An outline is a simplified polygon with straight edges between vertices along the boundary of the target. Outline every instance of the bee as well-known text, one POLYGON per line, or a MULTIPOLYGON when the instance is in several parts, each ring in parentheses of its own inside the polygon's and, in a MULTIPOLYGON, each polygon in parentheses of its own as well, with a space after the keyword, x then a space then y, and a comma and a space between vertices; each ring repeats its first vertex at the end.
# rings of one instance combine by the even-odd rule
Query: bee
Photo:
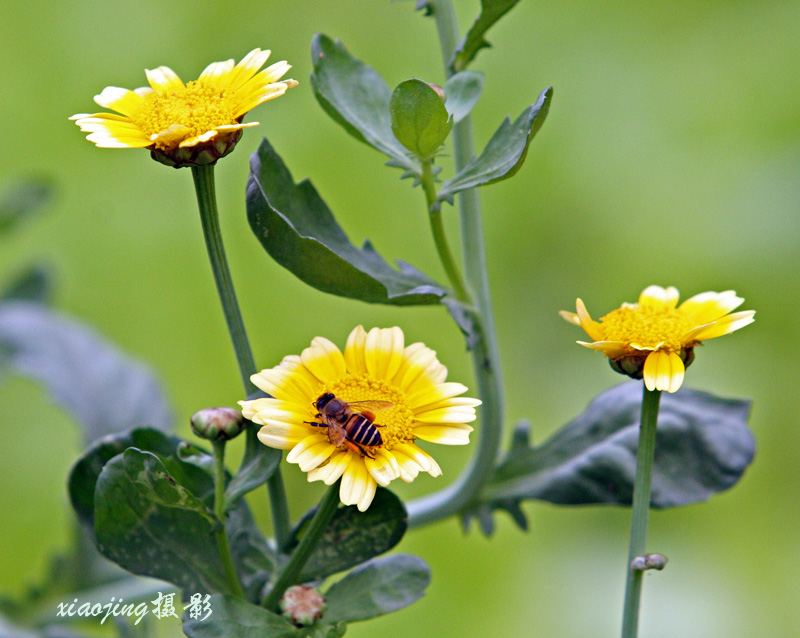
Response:
POLYGON ((338 398, 333 393, 323 393, 313 404, 318 411, 315 417, 322 422, 307 422, 314 426, 327 428, 330 443, 338 447, 344 443, 351 451, 357 451, 371 458, 375 458, 363 447, 382 445, 383 439, 374 422, 377 412, 391 408, 395 405, 388 401, 372 400, 348 402, 338 398))

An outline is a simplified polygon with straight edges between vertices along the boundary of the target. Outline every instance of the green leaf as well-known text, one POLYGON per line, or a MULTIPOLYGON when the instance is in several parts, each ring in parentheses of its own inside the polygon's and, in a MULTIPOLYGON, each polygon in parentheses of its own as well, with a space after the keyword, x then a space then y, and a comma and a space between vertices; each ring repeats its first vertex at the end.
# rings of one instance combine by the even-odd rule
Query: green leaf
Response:
POLYGON ((158 457, 151 453, 142 451, 135 448, 128 448, 122 453, 124 471, 128 479, 139 491, 142 496, 151 503, 168 508, 175 508, 196 513, 206 519, 214 528, 219 523, 213 512, 209 509, 187 489, 179 483, 172 477, 158 457))
MULTIPOLYGON (((612 388, 595 398, 584 413, 568 424, 542 446, 531 448, 525 427, 517 430, 511 449, 478 499, 466 513, 466 517, 480 516, 499 508, 521 514, 518 506, 522 499, 538 499, 561 505, 609 504, 630 506, 635 471, 642 389, 642 382, 631 382, 612 388)), ((719 398, 707 393, 683 388, 676 393, 662 395, 658 421, 652 494, 652 508, 665 508, 701 502, 731 487, 739 480, 754 457, 755 441, 747 426, 750 401, 719 398)))
MULTIPOLYGON (((306 582, 322 578, 348 569, 387 551, 396 545, 402 538, 407 528, 407 513, 401 500, 386 488, 378 487, 374 500, 366 512, 360 512, 355 505, 339 508, 305 565, 297 583, 306 582)), ((316 510, 312 508, 293 530, 293 537, 288 549, 293 549, 316 510)))
POLYGON ((419 167, 407 155, 405 150, 392 133, 389 104, 391 92, 388 86, 376 71, 351 55, 340 41, 335 42, 323 34, 318 34, 313 37, 311 48, 313 69, 311 77, 311 85, 317 99, 324 110, 351 135, 390 157, 392 165, 400 167, 412 173, 419 173, 419 167))
POLYGON ((552 94, 552 87, 541 93, 536 103, 527 108, 512 124, 508 116, 489 141, 480 156, 471 160, 467 165, 452 178, 444 183, 438 194, 438 200, 453 203, 453 196, 460 191, 479 186, 495 183, 513 176, 523 164, 531 141, 542 125, 548 112, 552 94))
POLYGON ((280 264, 306 283, 324 292, 368 302, 398 305, 424 305, 437 304, 446 291, 438 284, 411 266, 398 261, 399 271, 388 265, 367 240, 361 250, 352 245, 326 205, 308 180, 296 185, 282 160, 265 139, 251 159, 251 171, 247 188, 247 213, 252 230, 269 254, 280 264))
POLYGON ((325 622, 355 622, 369 619, 399 610, 411 604, 423 596, 431 578, 430 571, 426 563, 416 556, 400 554, 372 560, 352 571, 340 581, 331 586, 325 594, 328 607, 324 618, 325 622))
MULTIPOLYGON (((98 549, 107 557, 131 572, 166 580, 191 593, 210 593, 228 591, 214 533, 219 523, 211 513, 214 501, 214 483, 206 468, 211 468, 210 456, 180 439, 152 429, 140 429, 104 438, 89 448, 74 466, 69 479, 69 490, 73 505, 81 520, 92 525, 98 549)), ((234 562, 249 599, 258 600, 264 585, 275 562, 266 543, 253 522, 245 501, 240 499, 235 507, 230 510, 225 525, 231 544, 234 562), (255 557, 256 552, 264 553, 263 561, 255 557)))
POLYGON ((445 105, 448 112, 453 117, 453 122, 457 123, 469 114, 477 102, 482 92, 484 79, 482 73, 465 70, 452 75, 447 81, 444 88, 446 100, 445 105))
POLYGON ((6 188, 0 197, 0 233, 10 230, 24 220, 40 210, 52 199, 53 190, 52 186, 48 180, 37 178, 28 178, 17 182, 6 188))
POLYGON ((171 413, 156 377, 146 366, 128 357, 84 325, 65 318, 38 303, 11 301, 0 304, 0 350, 8 351, 11 366, 19 373, 43 383, 53 399, 69 411, 82 424, 86 439, 90 442, 104 435, 137 426, 148 425, 168 430, 172 423, 171 413))
POLYGON ((50 302, 52 294, 51 276, 49 270, 40 265, 32 265, 16 276, 6 287, 5 291, 0 294, 0 302, 11 301, 26 301, 46 304, 50 302))
POLYGON ((481 13, 463 39, 456 48, 450 66, 453 71, 462 71, 474 59, 480 49, 492 46, 483 37, 485 32, 517 4, 520 0, 481 0, 481 13))
POLYGON ((225 492, 226 509, 233 507, 239 499, 247 493, 261 486, 270 478, 279 464, 282 457, 280 453, 276 454, 270 453, 270 449, 260 445, 254 454, 245 457, 237 472, 227 486, 225 492))
POLYGON ((403 82, 393 91, 390 100, 391 126, 397 139, 420 160, 425 161, 432 159, 450 132, 453 122, 439 94, 426 82, 416 79, 410 79, 403 82))
POLYGON ((184 614, 183 632, 190 638, 301 638, 305 635, 302 631, 280 616, 234 596, 223 594, 215 594, 210 597, 209 602, 211 613, 205 620, 188 618, 188 614, 184 614))

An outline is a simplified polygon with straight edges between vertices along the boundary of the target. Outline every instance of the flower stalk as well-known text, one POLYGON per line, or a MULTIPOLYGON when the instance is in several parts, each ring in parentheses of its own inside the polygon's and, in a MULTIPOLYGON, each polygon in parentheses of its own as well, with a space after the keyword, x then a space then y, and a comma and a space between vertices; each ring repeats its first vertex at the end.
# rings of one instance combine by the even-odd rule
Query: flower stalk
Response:
MULTIPOLYGON (((256 366, 245 328, 227 261, 219 223, 219 218, 215 191, 214 164, 202 166, 192 166, 192 172, 205 242, 218 293, 238 364, 240 374, 246 395, 251 394, 257 390, 249 379, 256 371, 256 366)), ((276 468, 268 480, 268 489, 275 536, 279 547, 283 546, 289 535, 289 513, 280 468, 276 468)), ((260 445, 256 436, 258 429, 252 422, 247 428, 245 460, 254 454, 265 452, 258 449, 260 445)))
MULTIPOLYGON (((464 288, 470 307, 466 309, 471 319, 473 332, 472 358, 479 396, 482 402, 478 449, 470 464, 455 483, 440 491, 408 503, 410 526, 433 522, 457 513, 472 500, 491 475, 499 449, 504 417, 503 387, 487 271, 479 197, 475 188, 460 192, 457 196, 461 227, 461 238, 465 280, 464 288)), ((436 22, 445 69, 448 79, 453 73, 449 62, 460 38, 452 0, 431 0, 429 6, 436 22)), ((473 133, 470 115, 466 116, 454 126, 452 133, 456 172, 462 169, 474 155, 473 133)))
POLYGON ((215 464, 215 514, 220 523, 219 529, 215 532, 218 550, 229 589, 235 595, 245 599, 245 595, 238 578, 234 566, 225 526, 226 515, 225 510, 225 470, 224 461, 226 440, 222 439, 212 441, 213 452, 215 464))
POLYGON ((339 503, 339 480, 329 487, 322 499, 314 516, 309 524, 298 545, 292 553, 289 561, 263 602, 263 606, 269 610, 279 613, 279 603, 285 591, 295 583, 307 561, 337 510, 339 503))
POLYGON ((644 554, 649 513, 658 415, 661 390, 649 390, 643 385, 644 389, 641 412, 636 471, 634 482, 631 529, 622 630, 622 638, 636 638, 638 631, 638 622, 642 583, 644 571, 633 562, 644 554))

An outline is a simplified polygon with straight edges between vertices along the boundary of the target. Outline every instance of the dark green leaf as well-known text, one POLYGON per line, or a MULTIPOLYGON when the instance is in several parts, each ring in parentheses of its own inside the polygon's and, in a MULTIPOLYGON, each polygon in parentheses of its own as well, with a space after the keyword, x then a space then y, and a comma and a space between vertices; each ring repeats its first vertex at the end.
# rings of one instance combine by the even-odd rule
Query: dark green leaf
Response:
POLYGON ((402 305, 420 305, 437 304, 445 292, 443 288, 409 265, 398 261, 400 271, 389 266, 367 241, 360 250, 352 245, 308 179, 296 186, 285 164, 265 139, 259 149, 251 158, 251 170, 247 190, 248 219, 255 235, 273 258, 307 284, 328 293, 369 302, 402 305))
MULTIPOLYGON (((542 446, 529 448, 525 429, 518 431, 507 457, 496 470, 494 476, 467 515, 476 515, 481 507, 510 509, 524 499, 538 499, 564 505, 603 504, 630 505, 635 471, 642 389, 642 382, 631 382, 613 388, 596 397, 584 413, 567 425, 542 446)), ((754 439, 747 426, 750 401, 725 399, 683 387, 676 394, 663 394, 659 413, 652 493, 652 508, 666 508, 704 501, 735 484, 753 459, 755 448, 754 439)))
POLYGON ((452 75, 447 81, 444 88, 446 100, 445 104, 447 111, 453 116, 453 122, 457 123, 469 114, 479 99, 483 88, 483 74, 478 72, 466 70, 452 75))
POLYGON ((215 594, 209 600, 211 613, 205 620, 188 618, 188 614, 184 614, 183 632, 190 638, 302 638, 303 633, 289 622, 276 614, 231 595, 215 594))
POLYGON ((0 197, 0 232, 6 231, 12 228, 32 214, 38 211, 52 198, 53 188, 48 180, 33 178, 19 181, 6 188, 0 197))
POLYGON ((391 126, 396 137, 405 147, 421 160, 426 161, 434 157, 437 151, 447 137, 453 125, 443 101, 437 92, 426 82, 416 79, 410 79, 403 82, 393 91, 390 100, 391 126))
POLYGON ((245 457, 237 472, 227 486, 225 493, 226 508, 230 509, 245 494, 261 486, 270 478, 282 459, 281 453, 271 453, 270 449, 262 445, 255 449, 256 453, 245 457))
MULTIPOLYGON (((407 529, 407 513, 403 504, 393 493, 379 486, 374 499, 367 512, 360 512, 355 505, 341 508, 337 511, 307 562, 298 580, 299 583, 315 580, 346 570, 389 550, 399 542, 407 529)), ((293 542, 289 545, 292 550, 317 508, 314 508, 299 522, 293 533, 293 542)))
POLYGON ((312 65, 311 86, 320 104, 327 113, 357 139, 372 146, 392 159, 392 164, 414 173, 420 172, 392 132, 389 105, 391 92, 388 86, 376 71, 351 55, 341 42, 334 42, 325 35, 317 34, 312 41, 312 65))
POLYGON ((552 87, 541 93, 536 103, 527 108, 512 124, 508 116, 489 141, 480 156, 471 160, 459 173, 444 183, 438 195, 438 200, 452 203, 454 194, 466 189, 494 183, 511 177, 518 171, 525 159, 531 141, 545 120, 552 95, 552 87))
POLYGON ((214 528, 218 521, 212 512, 196 497, 186 488, 175 480, 166 469, 158 457, 151 453, 142 451, 135 448, 128 448, 122 453, 124 470, 128 479, 139 491, 146 500, 155 505, 170 508, 175 508, 198 514, 207 520, 214 528))
POLYGON ((430 570, 423 560, 415 556, 399 554, 373 560, 353 570, 340 581, 331 586, 325 595, 328 607, 324 619, 328 622, 353 622, 365 620, 396 611, 411 604, 423 596, 430 581, 430 570))
POLYGON ((457 47, 450 64, 452 71, 462 71, 474 59, 480 49, 492 46, 483 37, 487 30, 520 1, 518 0, 481 0, 481 13, 464 38, 457 47))
MULTIPOLYGON (((93 525, 96 543, 103 554, 129 571, 170 581, 190 593, 227 591, 213 529, 219 524, 210 513, 214 500, 214 485, 208 470, 213 464, 209 456, 180 439, 152 429, 139 429, 100 439, 85 452, 73 468, 69 481, 70 497, 81 520, 93 525), (146 449, 146 453, 131 446, 146 449)), ((265 542, 254 525, 245 501, 240 499, 225 521, 235 564, 249 599, 257 601, 274 561, 265 542), (259 561, 254 554, 260 551, 266 556, 259 561)))
POLYGON ((47 269, 39 265, 29 267, 12 280, 0 296, 0 302, 15 300, 35 302, 41 304, 49 303, 52 295, 51 284, 51 275, 47 269))
POLYGON ((86 438, 90 442, 106 434, 145 425, 166 429, 171 426, 172 418, 159 384, 151 371, 144 365, 131 359, 84 325, 62 317, 37 303, 14 301, 0 304, 0 349, 8 351, 11 365, 18 372, 42 382, 54 399, 74 415, 83 426, 86 438))

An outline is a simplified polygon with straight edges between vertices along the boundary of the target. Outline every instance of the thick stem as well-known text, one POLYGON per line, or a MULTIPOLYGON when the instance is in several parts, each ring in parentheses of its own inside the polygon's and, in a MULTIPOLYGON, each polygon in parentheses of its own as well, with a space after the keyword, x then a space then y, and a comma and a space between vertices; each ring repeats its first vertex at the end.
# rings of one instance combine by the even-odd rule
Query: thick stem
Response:
POLYGON ((221 523, 220 527, 216 532, 217 545, 226 579, 230 592, 244 599, 246 597, 239 581, 234 565, 230 549, 225 523, 226 518, 224 493, 225 489, 225 473, 224 458, 226 441, 212 441, 215 464, 215 514, 221 523))
POLYGON ((337 510, 339 502, 339 480, 331 486, 323 497, 314 516, 309 524, 298 545, 292 553, 289 561, 265 599, 263 605, 267 609, 277 611, 280 600, 287 588, 295 584, 304 566, 337 510))
MULTIPOLYGON (((191 167, 206 246, 218 293, 235 353, 246 396, 252 394, 256 389, 249 379, 257 370, 244 325, 227 261, 219 223, 219 218, 215 191, 214 164, 203 166, 191 167)), ((285 541, 289 534, 289 519, 287 502, 279 466, 268 480, 268 490, 276 539, 285 541)), ((252 422, 248 427, 246 439, 245 461, 255 453, 260 444, 256 436, 258 429, 252 422)), ((269 453, 281 454, 277 450, 269 453)))
MULTIPOLYGON (((504 415, 503 387, 488 279, 479 200, 476 189, 468 189, 457 196, 461 225, 461 236, 466 290, 475 307, 472 316, 475 334, 474 344, 471 351, 475 376, 482 405, 477 451, 470 464, 455 483, 443 490, 408 504, 410 524, 415 525, 432 522, 457 513, 473 499, 492 473, 500 445, 504 415)), ((458 28, 451 0, 431 0, 431 8, 436 21, 445 68, 448 76, 453 74, 448 64, 458 41, 458 28)), ((474 154, 471 118, 467 116, 454 126, 452 134, 456 172, 464 167, 474 154)))
POLYGON ((638 622, 643 570, 631 568, 633 560, 644 553, 650 504, 652 478, 659 406, 661 392, 657 390, 649 391, 645 386, 642 403, 639 438, 637 452, 637 462, 633 493, 632 518, 625 598, 623 615, 622 638, 636 638, 638 631, 638 622))

